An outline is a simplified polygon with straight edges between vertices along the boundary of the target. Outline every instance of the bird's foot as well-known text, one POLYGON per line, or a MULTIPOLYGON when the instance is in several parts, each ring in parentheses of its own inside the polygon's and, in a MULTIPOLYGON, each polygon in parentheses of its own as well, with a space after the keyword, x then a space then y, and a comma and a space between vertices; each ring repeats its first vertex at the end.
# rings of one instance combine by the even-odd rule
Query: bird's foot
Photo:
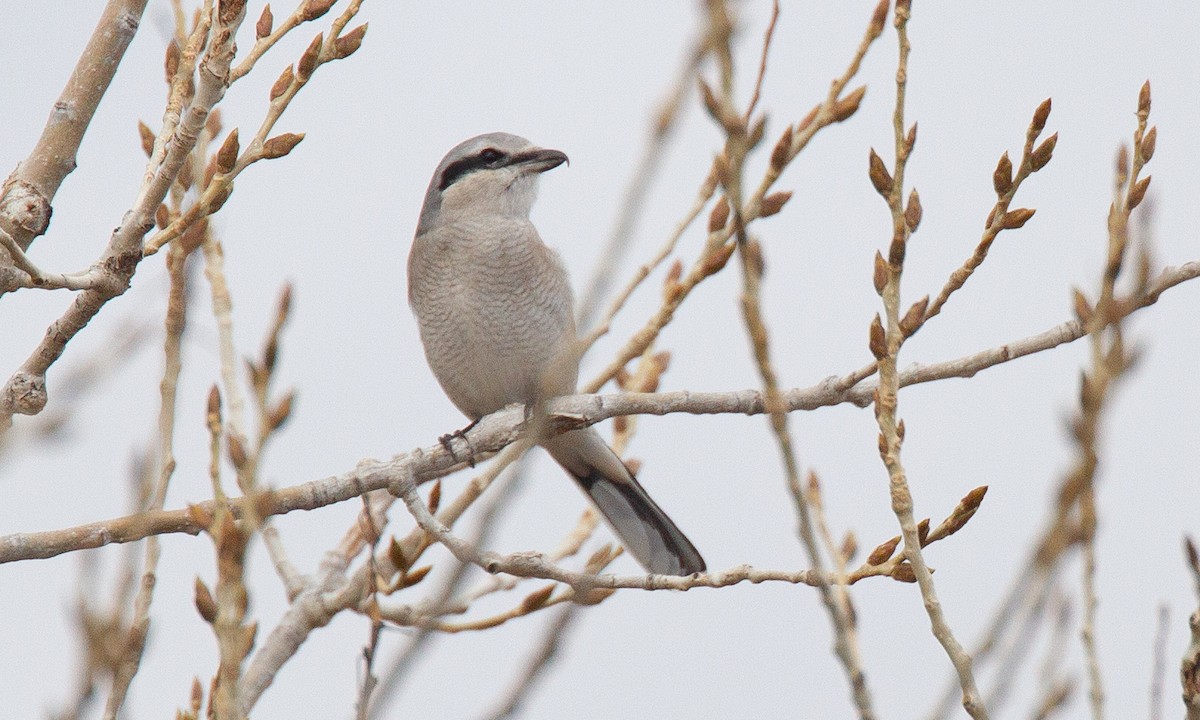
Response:
POLYGON ((475 468, 476 462, 475 451, 466 434, 479 423, 479 419, 475 419, 465 427, 450 433, 445 434, 439 437, 439 442, 451 456, 456 463, 461 461, 453 447, 452 442, 455 438, 459 438, 466 442, 468 447, 468 455, 466 459, 471 468, 475 468))

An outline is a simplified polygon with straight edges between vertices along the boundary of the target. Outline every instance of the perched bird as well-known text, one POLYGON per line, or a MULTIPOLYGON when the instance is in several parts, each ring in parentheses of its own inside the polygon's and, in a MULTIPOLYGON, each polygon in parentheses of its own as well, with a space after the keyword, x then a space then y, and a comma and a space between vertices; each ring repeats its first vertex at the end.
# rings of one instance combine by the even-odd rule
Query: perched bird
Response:
MULTIPOLYGON (((521 403, 529 407, 546 399, 575 392, 579 365, 579 346, 573 314, 573 298, 566 271, 558 255, 544 244, 529 217, 540 174, 568 161, 561 151, 539 148, 523 138, 505 133, 491 133, 467 140, 452 149, 438 165, 426 193, 408 263, 408 297, 417 320, 428 363, 450 400, 473 422, 510 404, 521 403)), ((652 574, 683 575, 705 571, 705 562, 693 545, 651 498, 595 429, 589 427, 542 440, 541 444, 576 481, 616 532, 625 548, 652 574)))

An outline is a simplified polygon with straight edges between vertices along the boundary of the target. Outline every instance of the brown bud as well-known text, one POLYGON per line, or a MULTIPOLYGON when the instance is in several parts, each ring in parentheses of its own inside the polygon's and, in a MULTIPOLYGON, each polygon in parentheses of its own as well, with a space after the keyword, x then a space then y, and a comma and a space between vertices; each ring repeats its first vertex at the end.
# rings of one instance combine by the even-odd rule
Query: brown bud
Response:
POLYGON ((270 35, 273 29, 273 15, 269 4, 266 4, 256 24, 256 39, 261 40, 270 35))
POLYGON ((911 336, 921 325, 924 322, 930 296, 926 295, 912 305, 900 322, 900 328, 906 337, 911 336))
POLYGON ((266 419, 269 428, 273 431, 279 429, 289 418, 293 408, 295 396, 295 391, 288 391, 269 411, 266 419))
POLYGON ((1005 229, 1017 229, 1022 227, 1035 213, 1036 209, 1020 208, 1018 209, 1006 212, 1001 221, 1001 227, 1005 229))
POLYGON ((362 43, 369 24, 365 23, 337 38, 334 42, 334 55, 338 58, 344 58, 349 56, 358 50, 362 43))
POLYGON ((336 0, 307 0, 303 8, 303 21, 311 21, 319 18, 328 12, 336 0))
POLYGON ((524 598, 519 607, 521 614, 532 612, 544 606, 551 596, 556 586, 552 583, 540 589, 535 591, 524 598))
POLYGON ((1030 124, 1029 132, 1032 137, 1036 138, 1043 130, 1045 126, 1052 107, 1052 98, 1047 98, 1037 107, 1030 124))
POLYGON ((774 170, 778 171, 785 167, 790 158, 791 148, 794 133, 791 125, 787 126, 772 150, 770 161, 770 165, 774 170))
POLYGON ((949 536, 961 530, 977 511, 987 491, 988 486, 981 486, 971 490, 959 503, 947 518, 928 535, 927 542, 933 542, 949 536))
POLYGON ((402 587, 406 588, 411 587, 421 582, 429 574, 432 569, 432 565, 426 565, 411 570, 404 573, 402 587))
POLYGON ((885 25, 890 3, 889 0, 881 0, 876 7, 867 31, 867 36, 872 39, 877 38, 881 35, 885 25))
POLYGON ((440 506, 442 494, 442 489, 441 480, 435 480, 431 488, 427 505, 428 509, 431 514, 436 514, 440 506))
POLYGON ((790 191, 780 191, 767 196, 762 200, 760 213, 760 217, 768 217, 778 213, 794 194, 790 191))
POLYGON ((882 295, 887 282, 890 276, 890 270, 886 262, 881 253, 877 250, 874 262, 873 279, 873 284, 877 294, 882 295))
POLYGON ((214 214, 220 210, 232 194, 233 186, 231 182, 226 182, 218 187, 207 204, 207 213, 214 214))
POLYGON ((910 127, 906 135, 905 145, 907 154, 913 151, 917 137, 917 130, 918 126, 916 122, 910 127))
POLYGON ((896 536, 878 545, 871 553, 866 560, 866 564, 870 566, 877 566, 882 564, 892 557, 901 540, 901 536, 896 536))
POLYGON ((1031 166, 1033 171, 1038 171, 1048 164, 1051 159, 1057 143, 1058 133, 1054 133, 1039 145, 1033 152, 1031 156, 1031 166))
POLYGON ((730 210, 727 198, 723 195, 713 207, 708 222, 708 229, 709 233, 718 231, 724 228, 730 214, 730 210))
POLYGON ((1147 176, 1136 182, 1129 192, 1128 199, 1128 206, 1130 210, 1134 209, 1143 201, 1149 186, 1152 176, 1147 176))
POLYGON ((237 434, 232 432, 227 435, 227 442, 230 460, 236 469, 241 470, 246 466, 248 460, 248 456, 243 442, 237 434))
POLYGON ((870 326, 869 337, 869 348, 876 360, 882 360, 887 354, 886 337, 880 316, 876 314, 870 326))
POLYGON ((138 123, 138 130, 142 149, 148 158, 152 155, 155 142, 155 135, 151 129, 144 123, 140 121, 138 123))
POLYGON ((216 155, 216 169, 223 174, 228 173, 234 168, 240 151, 240 147, 238 135, 238 131, 235 127, 229 134, 216 155))
POLYGON ((735 248, 736 243, 727 243, 720 246, 706 255, 701 271, 704 276, 709 276, 719 271, 725 266, 732 254, 735 248))
POLYGON ((317 67, 324 40, 323 33, 318 33, 311 42, 302 55, 296 66, 296 77, 299 82, 304 83, 309 79, 317 67))
POLYGON ((906 225, 910 233, 915 232, 919 225, 923 216, 923 209, 916 189, 914 188, 910 193, 904 214, 906 225))
POLYGON ((291 152, 295 146, 301 142, 304 138, 304 133, 284 133, 267 140, 263 145, 262 152, 263 157, 269 159, 273 159, 285 156, 291 152))
POLYGON ((401 546, 393 535, 388 548, 388 556, 389 560, 398 571, 402 573, 406 572, 411 565, 411 561, 405 555, 401 546))
POLYGON ((1128 176, 1129 168, 1129 151, 1126 146, 1121 145, 1118 150, 1116 161, 1116 170, 1118 177, 1122 180, 1128 176))
POLYGON ((898 439, 902 442, 904 440, 906 432, 904 420, 900 420, 897 424, 897 435, 898 439))
POLYGON ((1093 308, 1082 291, 1077 288, 1072 288, 1074 312, 1078 320, 1086 327, 1093 315, 1093 308))
POLYGON ((840 99, 835 103, 832 110, 833 122, 841 122, 853 116, 858 110, 867 89, 865 85, 862 85, 840 99))
POLYGON ((170 219, 170 212, 165 204, 160 204, 155 213, 155 224, 161 229, 165 228, 169 225, 170 219))
POLYGON ((1153 156, 1155 151, 1157 135, 1156 126, 1151 126, 1147 132, 1141 144, 1140 152, 1143 164, 1149 163, 1153 156))
POLYGON ((177 43, 173 40, 167 45, 164 66, 166 82, 171 84, 179 70, 181 58, 181 52, 177 43))
POLYGON ((217 608, 216 603, 211 593, 204 582, 197 576, 194 585, 194 602, 199 614, 204 621, 210 624, 214 623, 217 616, 217 608))
POLYGON ((882 196, 887 197, 893 188, 894 182, 883 161, 872 148, 869 154, 869 177, 876 191, 882 196))
MULTIPOLYGON (((877 448, 881 458, 886 459, 888 451, 888 444, 887 440, 882 433, 879 433, 877 439, 877 448)), ((876 417, 878 418, 879 412, 879 402, 878 389, 876 389, 873 398, 876 417)))
POLYGON ((916 528, 920 547, 924 547, 927 543, 930 527, 930 518, 925 518, 919 522, 916 528))
POLYGON ((203 701, 203 688, 198 678, 194 676, 191 688, 190 705, 193 717, 199 717, 199 713, 201 709, 203 701))
POLYGON ((1138 103, 1138 111, 1139 115, 1144 113, 1148 115, 1151 107, 1151 92, 1149 80, 1147 80, 1140 89, 1138 103))
POLYGON ((1012 187, 1013 180, 1012 175, 1013 166, 1007 152, 1004 152, 1001 157, 993 173, 993 185, 995 193, 999 196, 1006 194, 1012 187))
POLYGON ((275 100, 286 92, 290 87, 294 80, 294 74, 292 66, 288 65, 273 85, 270 91, 269 97, 271 101, 275 100))
POLYGON ((908 583, 916 583, 915 573, 911 565, 906 562, 901 562, 895 566, 891 573, 891 577, 898 581, 908 583))

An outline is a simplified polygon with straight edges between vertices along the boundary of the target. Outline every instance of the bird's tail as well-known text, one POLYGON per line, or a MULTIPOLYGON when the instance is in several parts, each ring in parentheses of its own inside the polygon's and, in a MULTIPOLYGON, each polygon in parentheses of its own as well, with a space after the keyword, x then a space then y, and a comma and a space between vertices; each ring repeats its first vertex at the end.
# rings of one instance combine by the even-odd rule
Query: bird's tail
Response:
POLYGON ((565 433, 545 441, 543 445, 560 465, 574 478, 613 529, 624 546, 648 572, 667 575, 685 575, 706 570, 705 562, 691 542, 645 491, 619 458, 593 428, 565 433))

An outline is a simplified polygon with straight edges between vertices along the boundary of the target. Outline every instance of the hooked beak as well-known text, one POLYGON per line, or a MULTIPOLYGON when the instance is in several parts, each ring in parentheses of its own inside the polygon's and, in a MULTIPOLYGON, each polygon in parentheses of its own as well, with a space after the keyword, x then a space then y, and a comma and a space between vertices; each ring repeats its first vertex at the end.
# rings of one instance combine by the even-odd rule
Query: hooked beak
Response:
POLYGON ((554 168, 564 163, 569 163, 568 156, 559 150, 537 148, 522 152, 514 158, 515 164, 525 165, 531 172, 541 173, 554 168))

